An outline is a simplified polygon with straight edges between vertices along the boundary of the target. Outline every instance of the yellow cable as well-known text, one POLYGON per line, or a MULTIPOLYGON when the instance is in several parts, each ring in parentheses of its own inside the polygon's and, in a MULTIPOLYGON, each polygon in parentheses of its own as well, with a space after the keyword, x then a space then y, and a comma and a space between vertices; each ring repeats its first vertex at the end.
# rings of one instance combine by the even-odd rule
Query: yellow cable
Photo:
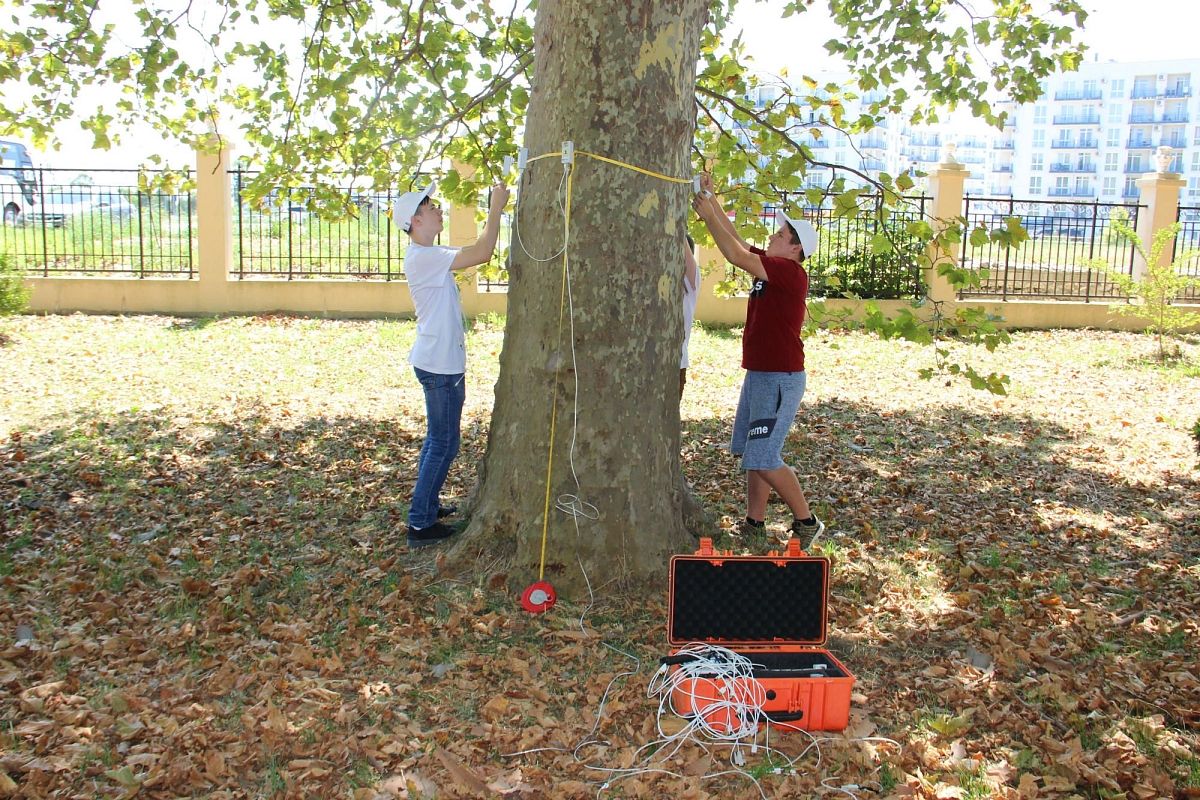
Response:
MULTIPOLYGON (((666 175, 655 171, 640 167, 615 159, 599 155, 588 151, 576 150, 574 154, 585 156, 593 159, 625 168, 643 174, 673 183, 688 184, 692 182, 692 178, 679 178, 666 175)), ((544 159, 563 155, 560 151, 546 153, 528 159, 526 164, 544 159)))
MULTIPOLYGON (((556 431, 557 392, 562 359, 559 357, 556 367, 552 397, 552 412, 551 417, 543 519, 543 526, 539 567, 539 581, 544 579, 545 556, 547 543, 550 493, 554 443, 556 431)), ((561 343, 566 300, 567 274, 569 259, 569 244, 570 216, 573 180, 573 163, 567 166, 567 182, 564 215, 564 237, 562 286, 560 296, 560 312, 557 341, 561 347, 561 343)))
POLYGON ((633 165, 614 159, 603 156, 586 151, 577 150, 576 154, 586 156, 607 163, 622 167, 630 170, 666 181, 675 183, 688 184, 692 183, 692 178, 677 178, 633 165))

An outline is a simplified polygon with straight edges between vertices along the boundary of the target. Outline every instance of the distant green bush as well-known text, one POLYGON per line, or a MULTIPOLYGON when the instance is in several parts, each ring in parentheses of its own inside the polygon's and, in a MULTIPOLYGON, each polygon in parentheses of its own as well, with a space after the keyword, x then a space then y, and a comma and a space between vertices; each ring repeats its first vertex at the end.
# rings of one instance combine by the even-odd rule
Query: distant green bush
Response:
POLYGON ((924 243, 906 234, 902 220, 889 221, 885 229, 872 219, 834 221, 814 258, 806 263, 810 278, 810 295, 816 297, 832 297, 849 296, 865 299, 915 299, 922 295, 921 260, 924 254, 924 243))

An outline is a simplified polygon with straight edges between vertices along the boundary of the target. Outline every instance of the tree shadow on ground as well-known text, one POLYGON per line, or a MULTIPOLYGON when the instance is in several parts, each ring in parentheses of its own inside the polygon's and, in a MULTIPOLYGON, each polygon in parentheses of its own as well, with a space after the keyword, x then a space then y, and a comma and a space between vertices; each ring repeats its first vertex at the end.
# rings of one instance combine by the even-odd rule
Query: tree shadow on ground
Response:
MULTIPOLYGON (((113 538, 118 541, 206 530, 250 539, 262 534, 271 547, 310 536, 338 538, 356 531, 366 538, 391 537, 402 528, 423 432, 400 421, 346 417, 309 419, 296 425, 251 414, 233 422, 199 422, 131 413, 109 416, 84 415, 37 436, 21 436, 0 444, 0 460, 4 465, 0 499, 5 528, 54 535, 60 543, 113 538)), ((465 419, 462 456, 446 488, 451 495, 462 495, 471 484, 486 432, 478 420, 465 419)))
MULTIPOLYGON (((1195 589, 1197 480, 1187 474, 1150 486, 1119 480, 1063 427, 1028 416, 943 408, 893 412, 838 399, 807 406, 787 445, 787 457, 831 528, 824 552, 833 562, 829 615, 832 646, 859 679, 856 713, 869 713, 878 730, 906 741, 928 715, 960 716, 971 709, 980 728, 1043 730, 1057 737, 1099 737, 1118 715, 1194 707, 1187 691, 1168 680, 1131 682, 1149 670, 1184 672, 1192 634, 1173 623, 1195 589), (1103 702, 1096 722, 1074 710, 1103 702), (1153 627, 1111 622, 1132 614, 1153 627)), ((419 420, 342 417, 290 421, 253 412, 233 421, 199 421, 140 413, 79 416, 41 434, 16 436, 0 444, 0 574, 20 577, 6 585, 7 616, 28 622, 36 641, 53 641, 72 629, 153 631, 164 650, 149 663, 160 673, 207 681, 223 667, 214 632, 231 628, 242 657, 268 649, 267 670, 304 670, 333 657, 352 666, 355 682, 413 683, 409 713, 446 704, 471 711, 481 704, 478 686, 464 679, 435 685, 447 668, 489 657, 492 638, 471 639, 460 623, 477 616, 514 621, 509 636, 522 664, 541 658, 539 627, 515 611, 503 582, 469 575, 478 592, 468 607, 444 592, 451 577, 442 575, 419 591, 406 587, 405 575, 435 571, 436 564, 399 558, 404 502, 412 486, 421 433, 419 420), (389 650, 354 649, 362 631, 390 633, 389 650), (418 613, 437 626, 407 630, 418 613)), ((736 519, 743 489, 736 460, 723 450, 730 419, 686 420, 685 471, 707 506, 736 519)), ((662 604, 643 601, 640 618, 603 609, 588 621, 598 626, 608 613, 648 664, 666 648, 659 613, 662 604)), ((485 445, 486 420, 468 419, 452 491, 465 494, 485 445)), ((551 681, 558 669, 586 675, 597 668, 587 646, 571 646, 537 662, 551 681)), ((214 707, 239 720, 238 691, 221 690, 214 707)), ((104 674, 103 664, 77 655, 62 663, 68 677, 85 668, 104 674)))

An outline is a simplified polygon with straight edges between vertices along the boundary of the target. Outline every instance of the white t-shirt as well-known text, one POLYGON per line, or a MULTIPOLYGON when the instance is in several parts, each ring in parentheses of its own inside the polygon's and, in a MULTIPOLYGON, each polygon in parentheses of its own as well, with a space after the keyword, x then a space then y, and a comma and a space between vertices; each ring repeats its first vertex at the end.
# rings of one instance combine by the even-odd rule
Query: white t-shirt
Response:
POLYGON ((437 374, 464 374, 466 364, 464 324, 459 294, 450 265, 460 249, 440 246, 424 246, 410 241, 405 253, 403 265, 412 297, 417 318, 416 340, 409 356, 409 363, 420 369, 437 374))
POLYGON ((688 368, 688 347, 698 299, 699 281, 699 274, 694 285, 689 281, 685 272, 683 280, 684 291, 683 298, 683 311, 684 333, 680 368, 688 368))

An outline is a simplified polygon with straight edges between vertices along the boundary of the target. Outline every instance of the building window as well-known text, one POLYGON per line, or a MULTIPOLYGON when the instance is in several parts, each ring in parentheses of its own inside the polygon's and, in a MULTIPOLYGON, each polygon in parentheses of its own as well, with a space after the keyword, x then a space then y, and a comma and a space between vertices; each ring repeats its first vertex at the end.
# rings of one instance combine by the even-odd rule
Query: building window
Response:
POLYGON ((1121 130, 1118 128, 1111 128, 1107 130, 1107 146, 1112 147, 1119 147, 1121 140, 1121 130))
POLYGON ((1032 171, 1041 171, 1044 167, 1044 154, 1040 153, 1035 153, 1031 155, 1031 167, 1032 171))
POLYGON ((1137 178, 1134 176, 1126 177, 1123 193, 1125 197, 1137 197, 1139 193, 1136 183, 1137 178))
POLYGON ((1188 183, 1189 191, 1189 196, 1194 198, 1200 196, 1200 178, 1191 178, 1188 183))
POLYGON ((1041 194, 1042 188, 1042 178, 1039 176, 1031 176, 1029 184, 1029 190, 1031 194, 1041 194))
POLYGON ((1083 83, 1083 92, 1086 99, 1093 99, 1099 97, 1098 81, 1094 80, 1085 80, 1083 83))
POLYGON ((1045 129, 1036 129, 1033 131, 1032 146, 1035 147, 1045 147, 1045 129))
POLYGON ((1191 168, 1194 171, 1200 171, 1200 152, 1194 152, 1193 154, 1191 168))
POLYGON ((1037 104, 1034 109, 1034 124, 1046 124, 1048 115, 1047 108, 1044 104, 1037 104))
POLYGON ((1114 152, 1106 153, 1104 168, 1107 171, 1116 171, 1119 167, 1119 154, 1114 152))
POLYGON ((1197 126, 1194 130, 1194 135, 1193 144, 1200 147, 1200 126, 1197 126))
POLYGON ((1106 196, 1115 196, 1117 189, 1117 178, 1113 176, 1103 178, 1103 194, 1106 196))
POLYGON ((1069 179, 1064 176, 1055 177, 1055 185, 1054 187, 1055 193, 1065 194, 1069 188, 1069 179))
POLYGON ((1114 104, 1109 106, 1109 110, 1108 121, 1111 123, 1118 123, 1123 121, 1124 117, 1124 111, 1123 104, 1114 104))
POLYGON ((1110 96, 1114 98, 1123 98, 1125 95, 1125 79, 1113 79, 1110 84, 1110 96))

